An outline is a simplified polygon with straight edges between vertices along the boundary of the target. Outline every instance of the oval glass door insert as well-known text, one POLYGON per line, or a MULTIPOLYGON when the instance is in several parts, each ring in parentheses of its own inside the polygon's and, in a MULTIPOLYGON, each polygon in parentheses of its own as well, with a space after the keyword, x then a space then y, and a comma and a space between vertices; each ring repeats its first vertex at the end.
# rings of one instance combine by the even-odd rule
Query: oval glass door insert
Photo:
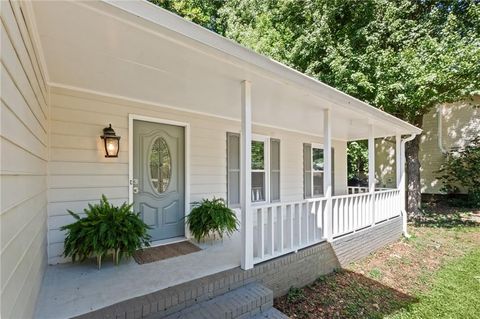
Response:
POLYGON ((170 182, 171 176, 171 157, 169 149, 165 140, 161 136, 154 141, 150 154, 149 161, 151 182, 155 190, 159 193, 164 193, 167 189, 170 182))

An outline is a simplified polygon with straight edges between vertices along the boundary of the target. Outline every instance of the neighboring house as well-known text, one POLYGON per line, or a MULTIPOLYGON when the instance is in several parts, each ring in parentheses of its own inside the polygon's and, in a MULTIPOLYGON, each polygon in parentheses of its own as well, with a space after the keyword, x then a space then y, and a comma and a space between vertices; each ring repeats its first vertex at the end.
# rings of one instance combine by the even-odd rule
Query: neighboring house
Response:
MULTIPOLYGON (((111 1, 63 2, 3 1, 1 11, 2 52, 1 123, 1 318, 28 318, 33 316, 37 302, 36 317, 72 317, 105 308, 92 314, 98 317, 146 317, 152 313, 167 314, 240 288, 248 283, 259 282, 266 286, 261 312, 273 296, 285 293, 290 286, 304 285, 342 265, 363 256, 400 236, 405 229, 403 164, 396 169, 397 182, 391 190, 376 191, 372 172, 369 193, 347 195, 346 141, 366 139, 373 145, 374 139, 396 136, 396 162, 403 162, 404 146, 400 136, 413 137, 421 130, 358 100, 144 1, 117 2, 111 1), (62 257, 64 234, 59 228, 73 220, 66 209, 78 212, 105 194, 115 205, 129 200, 152 228, 153 245, 190 238, 184 219, 192 201, 221 196, 236 210, 241 221, 241 231, 230 239, 206 247, 200 252, 151 264, 138 265, 133 262, 99 271, 83 265, 46 266, 69 261, 62 257), (120 138, 118 157, 107 157, 101 134, 109 123, 120 138)), ((370 166, 373 173, 374 152, 370 152, 370 166)))
MULTIPOLYGON (((421 140, 419 155, 421 167, 421 190, 423 194, 442 194, 442 183, 438 178, 439 174, 438 171, 445 160, 446 154, 457 149, 462 147, 475 137, 480 135, 480 97, 476 96, 472 100, 440 105, 433 109, 423 117, 423 134, 421 140)), ((380 139, 376 141, 376 176, 379 187, 395 187, 395 144, 394 140, 390 138, 380 139)), ((460 189, 461 192, 466 193, 466 189, 460 189)))

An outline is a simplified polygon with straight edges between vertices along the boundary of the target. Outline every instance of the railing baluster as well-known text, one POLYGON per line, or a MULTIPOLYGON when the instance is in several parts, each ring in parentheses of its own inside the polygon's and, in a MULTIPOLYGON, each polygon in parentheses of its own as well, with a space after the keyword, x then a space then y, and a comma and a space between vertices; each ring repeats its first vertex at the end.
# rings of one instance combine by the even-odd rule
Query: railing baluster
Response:
POLYGON ((307 202, 305 205, 305 210, 304 208, 305 216, 305 223, 306 235, 306 239, 305 243, 308 244, 309 242, 309 237, 310 233, 309 229, 310 225, 310 213, 309 209, 310 203, 307 202))
POLYGON ((258 218, 258 245, 259 243, 258 254, 260 259, 263 259, 265 255, 264 243, 265 239, 264 232, 264 208, 260 208, 257 212, 259 211, 258 218))
POLYGON ((274 235, 275 235, 274 230, 274 208, 272 207, 268 209, 268 216, 269 236, 269 247, 268 245, 269 253, 273 256, 274 254, 274 246, 275 242, 274 235))
POLYGON ((333 220, 333 226, 334 228, 333 233, 334 235, 338 234, 339 230, 339 211, 338 209, 339 199, 336 199, 333 206, 333 215, 334 213, 333 220))
POLYGON ((289 219, 289 249, 292 249, 293 251, 294 243, 294 207, 293 205, 289 205, 288 207, 289 219))
POLYGON ((280 254, 283 254, 284 248, 284 216, 285 206, 283 205, 281 205, 277 207, 278 215, 278 226, 279 230, 278 245, 278 249, 280 254))

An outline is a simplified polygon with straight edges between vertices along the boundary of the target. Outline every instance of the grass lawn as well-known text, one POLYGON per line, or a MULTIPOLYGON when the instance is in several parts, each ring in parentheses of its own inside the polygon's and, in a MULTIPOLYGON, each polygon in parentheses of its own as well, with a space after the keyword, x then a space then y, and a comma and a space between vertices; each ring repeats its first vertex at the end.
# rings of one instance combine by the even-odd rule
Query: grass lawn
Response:
POLYGON ((409 226, 411 238, 401 240, 381 249, 364 259, 334 273, 320 278, 314 283, 301 289, 292 288, 288 295, 275 299, 275 306, 292 318, 391 318, 395 319, 412 318, 480 318, 480 224, 476 223, 468 213, 451 213, 438 215, 432 214, 409 226))

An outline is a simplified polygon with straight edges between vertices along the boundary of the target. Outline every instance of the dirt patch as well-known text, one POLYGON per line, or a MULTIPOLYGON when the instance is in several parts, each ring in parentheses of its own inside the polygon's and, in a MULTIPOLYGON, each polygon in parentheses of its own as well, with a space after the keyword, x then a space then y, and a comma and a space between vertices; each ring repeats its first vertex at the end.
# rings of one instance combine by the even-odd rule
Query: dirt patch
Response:
POLYGON ((463 214, 453 211, 445 214, 424 216, 422 221, 417 221, 408 227, 411 236, 408 240, 404 238, 375 252, 366 258, 350 265, 337 273, 331 274, 321 278, 314 283, 301 289, 292 289, 288 295, 275 299, 275 306, 280 310, 293 318, 381 318, 413 303, 417 300, 414 296, 426 291, 431 287, 433 274, 448 261, 465 256, 469 252, 480 246, 480 228, 475 220, 470 219, 473 213, 463 214))

